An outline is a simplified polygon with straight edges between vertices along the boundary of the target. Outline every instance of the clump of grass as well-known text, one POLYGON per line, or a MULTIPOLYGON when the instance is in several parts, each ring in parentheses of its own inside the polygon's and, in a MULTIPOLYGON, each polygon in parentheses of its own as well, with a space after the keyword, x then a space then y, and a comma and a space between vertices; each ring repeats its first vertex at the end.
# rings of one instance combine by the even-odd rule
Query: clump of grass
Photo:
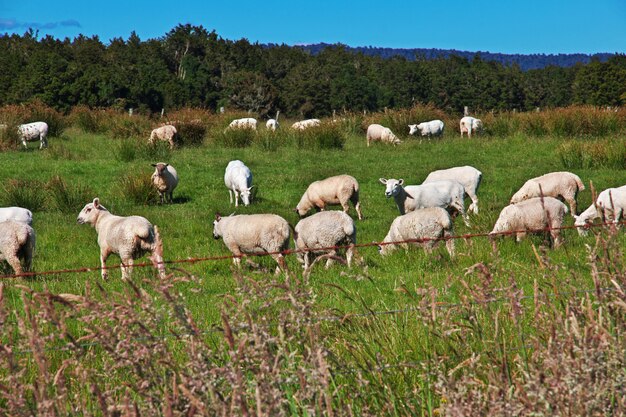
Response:
POLYGON ((158 141, 153 144, 150 144, 140 139, 132 138, 120 140, 114 150, 115 158, 121 162, 131 162, 137 159, 149 160, 153 161, 160 160, 165 160, 169 159, 171 155, 171 151, 168 143, 162 141, 158 141))
POLYGON ((176 124, 177 134, 177 140, 180 145, 187 146, 199 146, 203 144, 207 131, 206 126, 200 121, 191 121, 187 122, 181 122, 176 124))
POLYGON ((273 132, 271 130, 263 129, 262 131, 258 132, 255 138, 254 143, 255 146, 264 151, 269 151, 273 152, 282 147, 288 142, 288 138, 291 136, 289 131, 284 129, 279 128, 277 131, 273 132))
POLYGON ((591 168, 603 168, 626 169, 626 140, 613 140, 581 141, 576 141, 563 143, 557 150, 559 156, 564 167, 572 169, 591 168))
POLYGON ((58 143, 53 146, 49 147, 45 154, 46 158, 54 160, 60 160, 64 161, 71 160, 80 160, 84 159, 84 153, 73 148, 64 145, 60 143, 58 143))
POLYGON ((90 133, 98 133, 104 131, 103 118, 99 111, 93 110, 86 106, 77 106, 72 109, 69 117, 72 124, 77 126, 85 132, 90 133))
POLYGON ((20 148, 21 144, 18 133, 18 124, 5 124, 2 126, 0 126, 0 151, 16 150, 20 148))
POLYGON ((124 113, 124 114, 115 113, 107 117, 106 127, 114 138, 126 139, 136 137, 144 137, 148 140, 150 133, 150 122, 146 117, 138 115, 130 116, 124 113))
POLYGON ((50 207, 51 207, 63 213, 76 213, 80 211, 83 206, 94 194, 88 187, 81 185, 69 186, 61 176, 54 176, 46 183, 46 189, 48 192, 50 207))
POLYGON ((253 129, 226 129, 215 132, 213 139, 214 143, 221 146, 229 148, 240 148, 249 147, 256 139, 257 131, 253 129))
POLYGON ((308 128, 304 130, 294 132, 295 143, 298 148, 305 149, 343 149, 346 139, 345 134, 340 127, 334 124, 321 124, 321 125, 308 128))
POLYGON ((0 199, 2 202, 2 206, 14 206, 26 208, 32 211, 41 211, 45 208, 46 194, 44 184, 40 181, 34 180, 14 179, 10 179, 5 182, 0 199))
POLYGON ((152 183, 150 173, 148 172, 143 172, 140 174, 128 174, 123 176, 119 181, 119 190, 124 199, 129 200, 135 204, 140 205, 150 205, 158 203, 158 194, 152 183))

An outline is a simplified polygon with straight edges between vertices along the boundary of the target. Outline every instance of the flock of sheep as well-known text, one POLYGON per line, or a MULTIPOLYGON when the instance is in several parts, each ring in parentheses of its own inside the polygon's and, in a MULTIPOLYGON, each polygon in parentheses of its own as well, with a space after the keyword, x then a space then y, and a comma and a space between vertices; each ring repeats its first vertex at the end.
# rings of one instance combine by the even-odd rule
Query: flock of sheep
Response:
MULTIPOLYGON (((216 214, 213 232, 215 239, 221 238, 232 254, 234 263, 240 267, 241 255, 269 253, 278 264, 278 270, 288 271, 283 252, 288 250, 292 236, 299 259, 307 274, 316 261, 327 259, 327 267, 335 260, 351 265, 355 255, 356 235, 355 221, 348 215, 350 201, 360 221, 363 217, 359 197, 359 183, 351 175, 338 175, 310 183, 294 209, 302 219, 292 228, 284 218, 274 214, 233 215, 225 217, 216 214), (340 204, 342 211, 325 211, 327 207, 340 204), (338 255, 338 247, 347 248, 345 259, 338 255), (318 212, 303 219, 313 208, 318 212)), ((454 234, 454 218, 460 214, 466 225, 470 225, 468 213, 478 214, 478 191, 483 174, 474 167, 464 166, 432 171, 421 185, 405 185, 403 179, 379 179, 385 187, 385 197, 394 199, 400 214, 391 223, 389 231, 379 246, 380 253, 384 256, 398 246, 407 247, 408 241, 423 240, 422 246, 428 251, 443 237, 450 256, 454 256, 454 239, 446 239, 454 234), (466 212, 464 201, 466 195, 472 201, 466 212)), ((554 247, 562 244, 560 229, 568 209, 559 199, 568 203, 580 235, 584 234, 586 225, 599 217, 607 221, 618 222, 626 207, 626 186, 606 190, 600 193, 596 201, 580 215, 576 215, 576 194, 585 188, 579 177, 570 172, 553 172, 529 180, 511 197, 510 204, 502 209, 490 237, 511 233, 519 242, 527 232, 548 230, 554 247)), ((81 209, 76 222, 93 226, 97 231, 103 278, 107 278, 106 260, 113 252, 121 257, 123 278, 129 278, 134 260, 146 254, 163 277, 163 245, 158 228, 141 216, 118 216, 111 214, 96 198, 81 209)), ((32 213, 23 207, 0 208, 0 260, 6 260, 18 275, 30 269, 35 246, 35 232, 32 227, 32 213)), ((252 199, 253 173, 241 160, 228 162, 223 180, 229 192, 231 203, 249 205, 252 199)), ((161 162, 153 165, 152 183, 160 196, 161 203, 173 202, 173 192, 179 181, 178 173, 171 165, 161 162)), ((371 125, 367 131, 367 142, 379 140, 396 143, 390 130, 379 125, 371 125)), ((410 126, 412 133, 418 132, 422 135, 442 134, 443 122, 434 121, 410 126)), ((172 140, 175 130, 174 126, 166 125, 153 131, 150 140, 172 140)), ((461 132, 470 135, 482 127, 480 120, 466 117, 461 120, 461 132)), ((38 121, 21 130, 34 139, 37 131, 43 147, 46 129, 38 121)), ((250 128, 254 118, 234 120, 228 128, 250 128)), ((320 123, 318 119, 308 119, 293 128, 301 129, 320 123)), ((271 125, 278 127, 277 115, 271 125)))

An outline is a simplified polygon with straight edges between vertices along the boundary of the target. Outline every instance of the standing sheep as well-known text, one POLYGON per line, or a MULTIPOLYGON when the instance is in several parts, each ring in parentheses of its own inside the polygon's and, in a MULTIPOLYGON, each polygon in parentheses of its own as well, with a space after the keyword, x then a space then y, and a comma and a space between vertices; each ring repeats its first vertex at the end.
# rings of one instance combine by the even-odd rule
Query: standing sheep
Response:
POLYGON ((113 253, 118 254, 121 259, 122 279, 129 279, 134 261, 146 253, 150 253, 149 259, 158 270, 160 277, 164 278, 165 272, 163 261, 163 252, 162 243, 157 226, 153 226, 148 220, 140 216, 132 216, 124 217, 113 215, 99 202, 99 198, 95 198, 92 203, 88 203, 79 214, 77 220, 77 224, 89 224, 96 229, 100 248, 101 272, 102 278, 106 279, 108 275, 106 268, 106 260, 113 253))
POLYGON ((368 126, 366 135, 367 143, 368 148, 371 142, 379 141, 396 145, 402 143, 393 133, 390 129, 379 124, 372 124, 368 126))
POLYGON ((33 122, 32 123, 24 124, 18 126, 18 134, 25 148, 28 148, 27 141, 31 141, 40 140, 40 149, 47 147, 47 136, 49 128, 46 122, 33 122))
POLYGON ((29 225, 22 222, 7 220, 0 223, 0 261, 6 260, 12 268, 16 275, 22 275, 26 271, 30 271, 32 264, 32 259, 34 254, 36 237, 34 229, 29 225))
POLYGON ((471 137, 473 132, 479 133, 483 129, 483 124, 481 120, 470 116, 465 116, 460 121, 460 128, 461 136, 462 138, 464 133, 467 133, 469 139, 471 137))
POLYGON ((173 192, 179 182, 179 178, 176 169, 167 163, 160 162, 152 165, 155 169, 155 170, 151 177, 152 182, 159 194, 161 205, 165 202, 173 203, 173 192))
POLYGON ((288 222, 278 215, 270 214, 235 215, 223 217, 216 213, 213 232, 215 240, 222 237, 225 245, 235 257, 233 259, 234 264, 240 269, 241 263, 240 257, 244 254, 251 254, 270 253, 272 258, 276 261, 280 269, 287 273, 288 269, 282 252, 289 248, 290 228, 288 222))
POLYGON ((568 211, 567 206, 557 199, 552 197, 534 197, 516 204, 512 204, 503 208, 490 235, 491 240, 501 234, 511 233, 519 243, 528 233, 548 233, 552 239, 552 247, 559 247, 562 243, 560 232, 563 222, 563 218, 568 211))
POLYGON ((305 271, 309 269, 316 255, 326 254, 327 259, 326 268, 330 266, 334 260, 331 258, 337 256, 337 251, 334 247, 338 246, 349 245, 346 251, 346 260, 349 268, 354 255, 356 240, 356 228, 353 219, 345 213, 340 211, 323 211, 315 214, 299 221, 294 230, 294 239, 296 250, 302 250, 296 254, 299 261, 304 263, 305 271), (332 248, 316 251, 315 248, 332 248))
POLYGON ((626 185, 618 188, 610 188, 602 191, 598 196, 595 203, 593 203, 584 211, 578 216, 574 216, 577 229, 579 235, 583 236, 588 233, 583 227, 590 223, 596 218, 601 217, 606 222, 618 223, 623 214, 626 213, 626 185))
POLYGON ((225 184, 229 191, 230 204, 233 204, 233 193, 235 198, 235 206, 238 207, 239 196, 240 194, 244 205, 248 206, 250 203, 253 176, 249 168, 240 160, 234 160, 229 162, 226 168, 224 178, 225 184))
POLYGON ((32 226, 32 212, 27 209, 19 207, 6 207, 4 208, 0 208, 0 222, 10 220, 25 223, 32 226))
POLYGON ((437 170, 430 173, 423 182, 424 184, 436 181, 447 180, 451 180, 459 182, 464 188, 465 194, 470 197, 472 202, 468 208, 468 212, 472 212, 478 215, 478 201, 477 192, 482 179, 482 172, 473 167, 469 166, 463 166, 461 167, 455 167, 447 169, 437 170))
POLYGON ((410 129, 409 134, 412 135, 419 132, 422 137, 426 136, 430 139, 431 136, 442 136, 444 132, 444 122, 440 120, 433 120, 428 122, 424 122, 419 124, 407 125, 410 129))
POLYGON ((381 255, 386 255, 393 251, 398 245, 408 250, 409 240, 419 240, 424 239, 424 242, 415 242, 415 244, 423 247, 427 253, 430 253, 440 238, 446 239, 446 248, 451 258, 455 257, 455 245, 453 239, 449 239, 453 234, 453 223, 449 214, 445 209, 438 207, 420 208, 419 209, 395 218, 391 225, 388 233, 383 241, 384 244, 379 246, 379 251, 381 255))
POLYGON ((165 125, 152 130, 148 143, 154 145, 157 140, 168 142, 171 150, 175 147, 175 140, 177 133, 177 129, 172 125, 165 125))
POLYGON ((303 195, 295 209, 301 218, 312 208, 323 211, 327 205, 341 205, 346 214, 349 210, 348 200, 354 204, 359 220, 362 220, 362 214, 359 199, 359 185, 357 181, 354 177, 345 174, 331 177, 311 183, 303 195))
POLYGON ((576 215, 577 205, 576 199, 578 192, 584 190, 585 186, 577 175, 569 172, 553 172, 528 180, 512 197, 509 203, 514 204, 533 197, 547 196, 564 199, 569 205, 572 217, 576 215))

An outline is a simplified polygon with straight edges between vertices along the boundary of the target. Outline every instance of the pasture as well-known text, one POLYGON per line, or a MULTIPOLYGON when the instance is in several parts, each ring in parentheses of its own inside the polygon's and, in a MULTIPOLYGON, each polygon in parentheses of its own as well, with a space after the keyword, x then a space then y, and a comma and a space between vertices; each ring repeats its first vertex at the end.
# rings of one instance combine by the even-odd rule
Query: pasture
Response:
MULTIPOLYGON (((606 270, 623 277, 622 252, 626 241, 623 232, 579 237, 575 230, 564 230, 564 246, 555 250, 545 248, 542 236, 531 236, 517 245, 511 238, 499 239, 497 255, 486 237, 456 241, 457 258, 450 259, 442 243, 430 256, 421 249, 399 250, 383 259, 374 246, 358 249, 363 263, 350 269, 338 264, 327 270, 318 264, 307 281, 301 279, 301 268, 292 254, 286 258, 297 283, 286 289, 266 285, 284 280, 268 273, 276 266, 269 257, 256 259, 263 269, 245 268, 240 276, 234 270, 230 259, 168 265, 170 288, 200 331, 221 330, 198 337, 220 355, 205 360, 217 366, 235 363, 237 346, 221 336, 226 316, 238 321, 245 310, 251 323, 259 320, 279 339, 272 317, 283 324, 282 309, 299 312, 295 334, 302 336, 284 344, 301 353, 303 364, 314 346, 324 352, 324 364, 311 366, 329 377, 311 376, 309 389, 287 378, 274 380, 273 391, 257 380, 258 373, 242 365, 244 381, 238 411, 246 401, 272 409, 263 395, 277 395, 276 409, 292 415, 346 413, 351 406, 356 414, 437 414, 453 403, 456 384, 469 374, 489 385, 493 363, 516 369, 504 373, 511 384, 519 377, 515 363, 522 357, 527 369, 535 363, 529 341, 549 343, 541 331, 549 328, 537 295, 598 288, 590 252, 601 240, 609 252, 598 255, 615 263, 606 270), (314 326, 316 337, 303 331, 314 318, 355 315, 406 309, 403 313, 324 321, 314 326), (518 312, 511 301, 522 295, 532 297, 518 312), (434 312, 443 305, 461 304, 461 311, 434 312), (480 294, 490 299, 505 298, 507 303, 479 303, 480 294), (303 297, 288 306, 286 293, 303 297), (364 390, 351 398, 354 386, 364 390), (254 387, 264 387, 257 398, 254 387)), ((555 135, 533 136, 519 132, 503 135, 491 134, 461 139, 451 127, 441 139, 430 140, 403 136, 401 146, 375 144, 367 149, 363 132, 342 127, 344 149, 307 149, 290 142, 294 138, 276 133, 276 146, 270 134, 244 148, 216 143, 211 130, 202 145, 167 150, 167 146, 129 148, 148 139, 117 139, 106 133, 88 133, 73 125, 59 136, 49 138, 49 149, 14 150, 0 153, 1 206, 14 205, 18 188, 33 205, 37 245, 34 266, 35 272, 99 266, 99 251, 93 227, 75 224, 79 210, 96 196, 115 215, 142 215, 159 227, 164 244, 164 256, 167 261, 230 255, 222 241, 212 239, 212 224, 215 214, 276 213, 295 225, 299 219, 293 209, 310 182, 333 175, 347 173, 358 179, 364 220, 356 222, 358 243, 382 241, 398 212, 393 199, 386 199, 379 178, 403 178, 406 184, 419 184, 432 170, 470 164, 483 172, 479 193, 479 215, 470 215, 471 227, 465 226, 460 217, 455 220, 455 234, 488 233, 512 194, 528 179, 552 171, 570 170, 580 176, 587 188, 578 197, 579 213, 592 202, 590 180, 597 191, 626 184, 626 170, 618 164, 588 164, 570 169, 562 152, 585 142, 608 147, 623 140, 623 132, 599 138, 562 137, 555 135), (155 162, 167 162, 177 169, 180 179, 172 205, 140 204, 132 197, 132 178, 149 178, 155 162), (250 207, 229 205, 228 192, 223 183, 224 168, 233 158, 243 160, 253 172, 256 195, 250 207)), ((89 295, 107 305, 120 294, 132 292, 118 270, 110 271, 108 281, 102 281, 99 271, 4 279, 2 297, 5 323, 12 323, 2 337, 4 342, 14 341, 16 350, 32 348, 18 329, 25 329, 23 302, 38 293, 89 295)), ((175 327, 174 309, 162 295, 153 268, 134 268, 133 283, 153 296, 149 306, 172 320, 152 323, 163 335, 175 327)), ((141 410, 151 410, 151 394, 167 392, 168 377, 164 376, 146 395, 132 383, 101 395, 107 404, 135 402, 141 410)), ((120 367, 107 376, 107 348, 88 357, 98 384, 108 388, 126 379, 134 382, 137 369, 120 367)), ((78 338, 94 328, 73 314, 59 336, 47 338, 44 348, 64 346, 68 332, 78 338)), ((85 410, 103 410, 93 390, 68 384, 67 398, 85 397, 85 410)), ((177 368, 188 362, 184 337, 164 340, 177 368)), ((42 380, 41 369, 20 355, 26 373, 17 378, 23 386, 42 380)), ((52 350, 48 357, 48 373, 55 373, 72 352, 52 350)), ((553 318, 569 309, 567 300, 544 301, 553 318)), ((42 394, 26 395, 25 407, 37 403, 42 394)), ((199 389, 200 402, 221 403, 199 389)), ((238 347, 245 352, 254 351, 247 340, 238 347)), ((48 395, 58 394, 58 386, 50 383, 48 395)), ((54 327, 44 324, 46 334, 54 335, 54 327)), ((116 256, 110 256, 108 265, 120 263, 116 256)), ((574 224, 568 214, 565 225, 574 224)), ((283 130, 291 123, 280 121, 283 130)), ((274 340, 276 350, 284 345, 274 340)))

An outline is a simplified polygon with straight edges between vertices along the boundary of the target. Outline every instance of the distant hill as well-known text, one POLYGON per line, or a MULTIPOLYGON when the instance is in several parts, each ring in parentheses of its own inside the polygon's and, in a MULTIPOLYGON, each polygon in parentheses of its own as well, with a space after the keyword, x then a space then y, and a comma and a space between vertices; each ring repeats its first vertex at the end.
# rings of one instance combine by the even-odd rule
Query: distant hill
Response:
POLYGON ((387 59, 400 55, 408 60, 414 60, 418 57, 429 60, 440 58, 446 58, 452 55, 456 55, 471 60, 478 54, 484 61, 495 61, 505 65, 511 65, 516 64, 524 71, 544 68, 548 66, 571 67, 578 63, 586 64, 596 59, 603 63, 616 54, 611 53, 585 54, 509 54, 485 52, 481 51, 475 52, 455 50, 416 48, 411 49, 372 47, 352 47, 340 44, 334 44, 319 43, 319 44, 299 45, 295 46, 316 55, 326 48, 333 46, 342 46, 348 51, 359 53, 370 56, 375 56, 387 59))

